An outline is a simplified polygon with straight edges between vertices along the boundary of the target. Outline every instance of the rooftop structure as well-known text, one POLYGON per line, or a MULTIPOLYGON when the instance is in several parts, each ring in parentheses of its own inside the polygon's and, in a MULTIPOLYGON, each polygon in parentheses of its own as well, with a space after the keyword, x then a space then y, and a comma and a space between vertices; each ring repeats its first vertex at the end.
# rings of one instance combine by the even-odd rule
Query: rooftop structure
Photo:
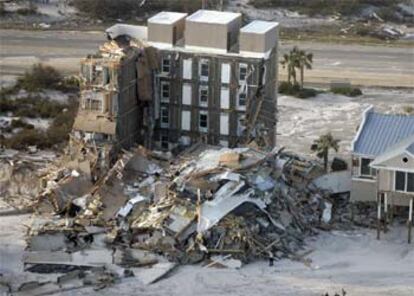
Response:
POLYGON ((414 116, 399 115, 383 114, 374 112, 373 108, 369 108, 364 113, 364 117, 356 137, 353 143, 353 152, 356 154, 370 156, 377 156, 385 151, 392 146, 412 135, 414 135, 414 116))

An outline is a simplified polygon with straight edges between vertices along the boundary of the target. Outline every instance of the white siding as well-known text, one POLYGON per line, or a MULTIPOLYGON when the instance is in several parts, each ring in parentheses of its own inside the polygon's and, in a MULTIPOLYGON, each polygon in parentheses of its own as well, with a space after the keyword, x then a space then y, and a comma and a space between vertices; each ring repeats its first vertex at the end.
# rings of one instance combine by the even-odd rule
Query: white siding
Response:
POLYGON ((227 84, 231 83, 230 82, 230 78, 231 68, 230 64, 222 64, 221 67, 221 82, 227 84))
POLYGON ((225 87, 221 88, 220 97, 220 108, 223 109, 229 109, 230 107, 230 95, 229 88, 223 88, 225 87))
POLYGON ((182 111, 181 124, 181 129, 185 131, 190 131, 191 129, 191 112, 189 111, 182 111))
POLYGON ((220 115, 220 134, 223 135, 229 135, 229 115, 224 113, 223 113, 221 114, 220 115))
POLYGON ((185 105, 191 105, 192 99, 192 89, 191 84, 183 84, 182 99, 182 104, 185 105))
POLYGON ((192 58, 183 60, 183 79, 192 79, 192 58))

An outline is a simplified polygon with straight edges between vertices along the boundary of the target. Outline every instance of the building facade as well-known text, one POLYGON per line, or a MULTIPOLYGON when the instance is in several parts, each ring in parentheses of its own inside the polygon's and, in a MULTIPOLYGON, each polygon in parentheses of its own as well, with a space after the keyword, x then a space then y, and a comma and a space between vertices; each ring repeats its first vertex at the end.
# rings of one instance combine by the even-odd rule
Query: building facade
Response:
POLYGON ((275 145, 277 117, 278 23, 255 21, 242 28, 241 14, 205 10, 201 10, 191 15, 173 12, 162 12, 149 19, 147 27, 119 24, 107 29, 108 42, 103 45, 98 53, 81 61, 82 93, 80 110, 74 125, 74 132, 77 137, 96 142, 113 141, 123 148, 128 148, 135 144, 141 144, 149 148, 172 150, 199 142, 232 147, 254 141, 259 145, 270 147, 275 145))
POLYGON ((278 23, 255 21, 241 29, 241 14, 201 10, 190 16, 178 13, 163 12, 148 20, 148 43, 159 50, 160 66, 155 78, 157 93, 155 97, 156 111, 156 127, 154 133, 154 142, 156 147, 164 149, 172 149, 178 145, 186 145, 200 141, 215 145, 234 146, 246 143, 253 139, 262 144, 270 147, 275 146, 277 101, 277 45, 278 23))

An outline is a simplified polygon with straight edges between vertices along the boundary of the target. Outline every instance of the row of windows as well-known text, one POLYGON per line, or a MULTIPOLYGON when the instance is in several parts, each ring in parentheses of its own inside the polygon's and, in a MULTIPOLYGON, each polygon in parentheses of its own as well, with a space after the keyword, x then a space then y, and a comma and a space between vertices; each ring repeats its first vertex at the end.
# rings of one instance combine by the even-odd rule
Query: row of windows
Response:
MULTIPOLYGON (((201 85, 199 88, 198 100, 199 106, 208 107, 209 89, 207 85, 201 85)), ((191 84, 184 84, 182 92, 182 105, 192 105, 192 88, 191 84)), ((161 102, 167 103, 170 102, 171 92, 170 86, 170 82, 166 81, 161 81, 161 102)), ((221 109, 230 109, 230 104, 229 102, 230 98, 230 93, 229 88, 223 87, 220 92, 220 101, 221 109)), ((238 94, 236 103, 237 109, 243 111, 246 109, 247 99, 247 93, 243 90, 238 94)))
MULTIPOLYGON (((206 133, 209 131, 209 115, 208 111, 199 111, 197 115, 198 117, 198 125, 197 129, 199 132, 206 133)), ((227 113, 220 113, 219 123, 220 129, 220 134, 225 136, 229 135, 230 125, 230 115, 227 113)), ((161 106, 160 113, 160 127, 166 129, 170 127, 170 108, 167 106, 161 106)), ((181 130, 186 131, 191 131, 191 111, 187 110, 181 110, 181 130)), ((245 128, 245 115, 238 115, 237 128, 237 135, 241 136, 245 128)))
MULTIPOLYGON (((203 81, 208 81, 210 73, 210 65, 208 59, 201 59, 199 62, 199 79, 203 81)), ((185 79, 193 79, 192 70, 192 59, 190 58, 183 60, 183 68, 182 77, 185 79)), ((221 77, 222 83, 230 83, 231 67, 230 63, 223 63, 221 66, 221 77)), ((249 76, 248 69, 248 64, 240 63, 238 69, 239 69, 238 73, 238 77, 240 82, 245 82, 249 76)), ((161 69, 163 74, 171 74, 171 57, 164 57, 162 61, 162 65, 161 69)))

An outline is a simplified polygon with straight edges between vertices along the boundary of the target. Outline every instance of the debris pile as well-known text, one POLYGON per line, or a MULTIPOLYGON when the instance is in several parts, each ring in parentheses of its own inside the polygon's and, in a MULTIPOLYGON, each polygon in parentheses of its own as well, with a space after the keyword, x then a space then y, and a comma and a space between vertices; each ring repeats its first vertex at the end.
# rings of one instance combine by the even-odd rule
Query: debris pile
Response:
POLYGON ((295 258, 304 245, 304 238, 317 232, 317 228, 329 223, 332 215, 332 202, 329 197, 329 192, 323 192, 310 182, 324 172, 318 164, 278 150, 266 153, 251 147, 231 149, 214 147, 198 144, 184 151, 176 159, 140 147, 134 150, 126 151, 110 166, 109 170, 95 181, 87 171, 63 166, 53 172, 35 206, 38 215, 34 215, 33 224, 28 231, 28 249, 23 261, 27 270, 41 272, 69 272, 102 268, 118 277, 133 275, 143 282, 152 283, 179 264, 203 263, 207 266, 222 266, 238 268, 244 263, 257 259, 267 259, 272 262, 281 258, 295 258))

